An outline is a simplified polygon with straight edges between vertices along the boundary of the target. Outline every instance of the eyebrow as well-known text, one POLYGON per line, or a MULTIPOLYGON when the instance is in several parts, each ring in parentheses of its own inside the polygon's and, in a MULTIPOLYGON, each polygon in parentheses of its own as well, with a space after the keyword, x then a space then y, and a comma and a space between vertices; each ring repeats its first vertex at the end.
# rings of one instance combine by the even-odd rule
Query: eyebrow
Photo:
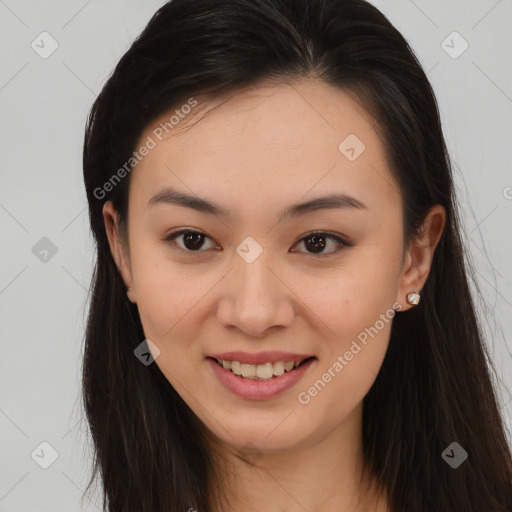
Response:
MULTIPOLYGON (((317 211, 336 208, 352 208, 362 210, 368 210, 367 206, 362 202, 355 198, 345 194, 333 194, 312 199, 306 202, 302 202, 291 205, 280 213, 279 222, 290 217, 297 217, 317 211)), ((231 217, 231 211, 220 206, 211 201, 179 191, 171 187, 167 187, 152 197, 148 202, 148 206, 152 206, 160 204, 175 205, 193 209, 199 212, 226 217, 231 217)))

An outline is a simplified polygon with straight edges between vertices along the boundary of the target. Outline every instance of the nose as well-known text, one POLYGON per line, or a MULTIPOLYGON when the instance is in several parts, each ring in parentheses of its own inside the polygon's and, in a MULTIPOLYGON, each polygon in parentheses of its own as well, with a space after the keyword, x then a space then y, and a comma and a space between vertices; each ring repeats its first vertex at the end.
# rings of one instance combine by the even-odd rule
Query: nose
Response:
POLYGON ((252 263, 248 263, 240 258, 234 262, 234 268, 226 275, 221 299, 217 309, 217 320, 226 328, 239 330, 248 337, 259 338, 265 337, 271 331, 282 329, 291 325, 295 316, 294 299, 295 295, 284 280, 278 269, 272 267, 268 260, 264 255, 265 251, 262 255, 252 263))

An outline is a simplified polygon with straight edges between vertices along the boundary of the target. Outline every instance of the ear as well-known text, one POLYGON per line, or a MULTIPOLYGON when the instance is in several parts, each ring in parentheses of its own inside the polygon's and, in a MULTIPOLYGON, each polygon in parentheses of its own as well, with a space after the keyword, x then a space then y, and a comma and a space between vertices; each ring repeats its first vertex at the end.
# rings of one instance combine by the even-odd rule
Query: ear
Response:
POLYGON ((136 295, 134 289, 127 241, 120 230, 118 213, 115 209, 111 201, 106 201, 102 211, 107 235, 111 252, 116 265, 127 288, 127 294, 130 301, 136 304, 136 295))
POLYGON ((429 211, 422 225, 419 235, 411 241, 409 247, 406 251, 403 268, 400 280, 396 301, 403 305, 400 311, 404 311, 414 307, 407 302, 407 295, 412 292, 417 292, 421 291, 428 277, 431 268, 434 252, 443 232, 446 220, 446 212, 443 206, 436 204, 429 211))

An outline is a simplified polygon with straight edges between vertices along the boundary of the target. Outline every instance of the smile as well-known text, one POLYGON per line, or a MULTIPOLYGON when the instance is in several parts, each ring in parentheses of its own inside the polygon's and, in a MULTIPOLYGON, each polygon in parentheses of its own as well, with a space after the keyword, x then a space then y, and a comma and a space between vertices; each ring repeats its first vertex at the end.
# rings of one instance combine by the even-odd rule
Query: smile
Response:
POLYGON ((290 372, 297 368, 303 363, 312 357, 301 360, 291 361, 284 361, 268 362, 256 365, 241 363, 237 361, 222 360, 215 358, 215 361, 226 370, 228 370, 232 373, 245 379, 254 380, 268 380, 282 375, 286 372, 290 372))
POLYGON ((241 363, 235 360, 221 359, 211 356, 206 358, 217 380, 222 386, 233 394, 245 399, 254 400, 265 400, 277 397, 297 384, 312 365, 318 364, 317 358, 312 356, 297 360, 267 362, 259 364, 241 363))

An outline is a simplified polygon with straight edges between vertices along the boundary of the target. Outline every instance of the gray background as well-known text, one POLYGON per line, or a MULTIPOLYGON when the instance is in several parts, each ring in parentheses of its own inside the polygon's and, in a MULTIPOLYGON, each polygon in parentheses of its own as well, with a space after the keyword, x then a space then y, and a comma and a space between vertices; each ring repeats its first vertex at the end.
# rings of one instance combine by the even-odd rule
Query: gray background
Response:
MULTIPOLYGON (((87 112, 112 68, 164 0, 74 0, 70 1, 0 0, 0 141, 1 145, 0 220, 2 239, 0 274, 0 315, 3 339, 0 378, 0 511, 41 511, 101 510, 97 491, 79 503, 91 467, 90 447, 79 398, 82 345, 87 298, 94 252, 89 231, 81 165, 82 143, 87 112), (51 50, 51 39, 39 35, 46 30, 59 46, 46 60, 31 47, 33 42, 39 52, 51 50), (58 458, 45 470, 39 465, 52 462, 52 447, 58 458), (57 251, 44 253, 49 248, 46 236, 57 251)), ((476 301, 480 317, 490 341, 489 348, 498 372, 500 395, 510 432, 512 376, 512 172, 509 153, 512 130, 512 0, 435 1, 427 0, 374 1, 408 40, 427 72, 438 98, 447 144, 455 166, 456 186, 464 220, 465 239, 483 298, 476 301)))

